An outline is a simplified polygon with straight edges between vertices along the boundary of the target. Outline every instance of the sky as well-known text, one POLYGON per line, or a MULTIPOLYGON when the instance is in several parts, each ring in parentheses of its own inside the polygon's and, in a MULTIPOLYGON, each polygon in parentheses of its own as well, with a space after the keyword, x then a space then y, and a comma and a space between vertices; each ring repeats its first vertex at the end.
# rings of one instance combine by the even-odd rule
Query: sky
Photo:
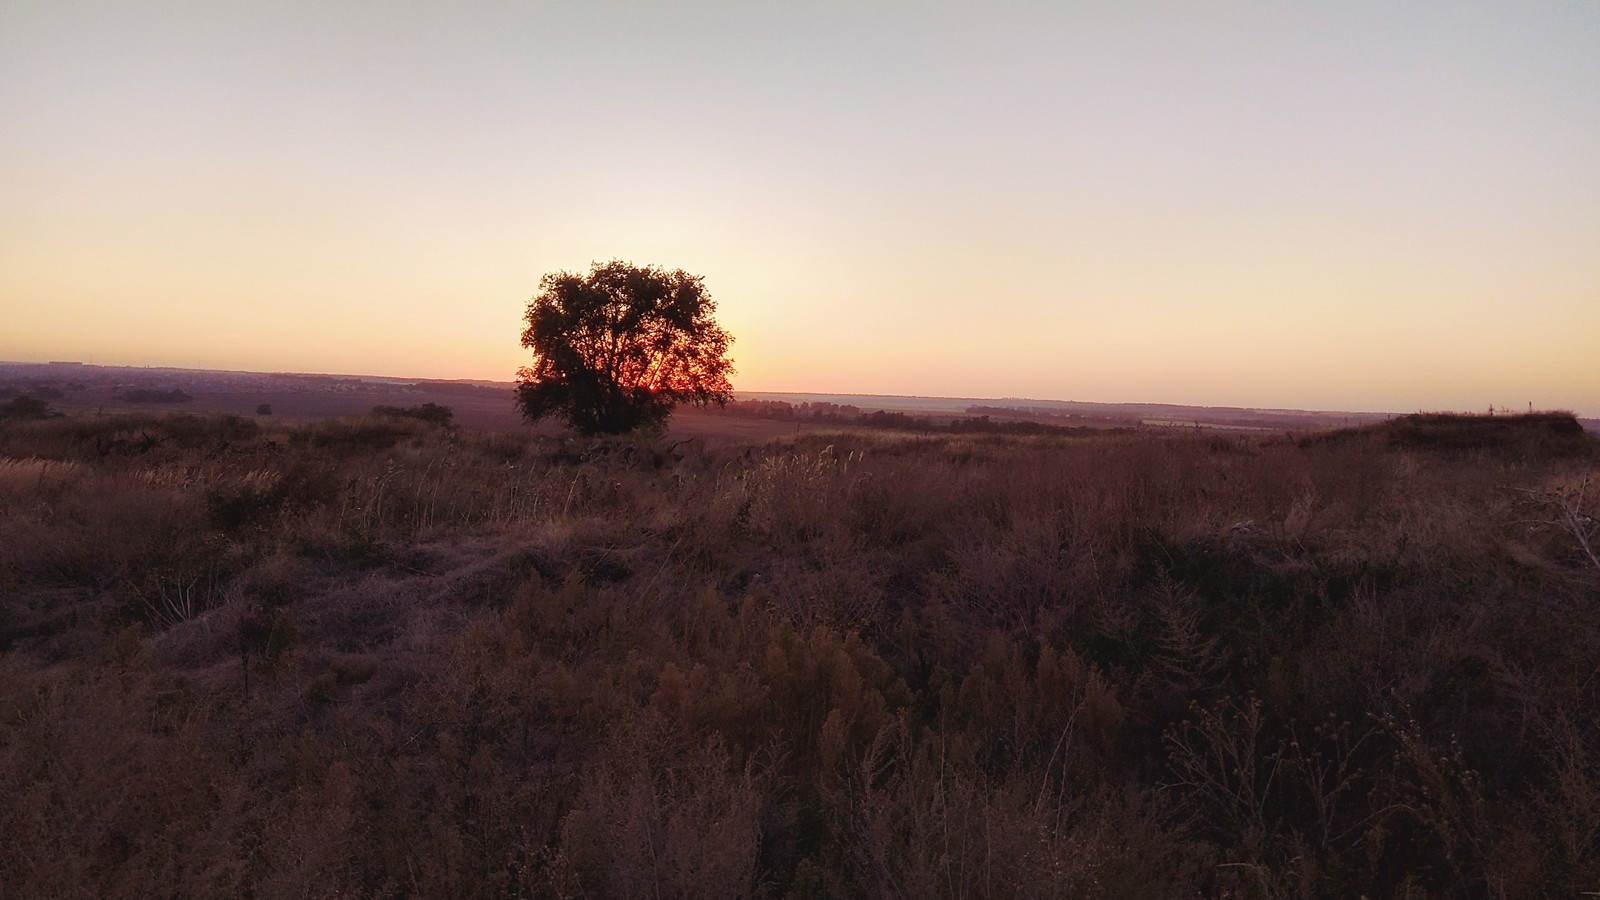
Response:
POLYGON ((0 359, 507 380, 529 359, 518 343, 523 313, 542 275, 615 258, 701 274, 731 334, 739 390, 903 394, 1384 411, 1564 408, 1600 416, 1600 1, 1502 2, 846 2, 103 2, 0 0, 0 359))

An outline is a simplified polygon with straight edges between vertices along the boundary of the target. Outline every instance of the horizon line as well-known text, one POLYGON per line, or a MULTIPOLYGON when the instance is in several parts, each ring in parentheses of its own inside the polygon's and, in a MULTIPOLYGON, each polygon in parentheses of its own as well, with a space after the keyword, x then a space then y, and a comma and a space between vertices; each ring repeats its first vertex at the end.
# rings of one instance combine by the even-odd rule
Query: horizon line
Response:
MULTIPOLYGON (((1449 412, 1472 413, 1463 411, 1418 408, 1408 412, 1396 410, 1321 409, 1298 407, 1188 404, 1149 400, 1110 401, 999 396, 991 397, 839 391, 769 390, 735 388, 733 393, 774 395, 917 400, 984 401, 1129 407, 1134 406, 1187 409, 1230 410, 1272 413, 1306 413, 1330 415, 1379 415, 1392 416, 1416 413, 1449 412)), ((515 386, 515 381, 462 377, 449 378, 365 373, 309 372, 283 370, 265 371, 249 369, 210 368, 165 365, 110 364, 61 359, 38 361, 0 359, 0 366, 58 366, 80 368, 145 370, 175 372, 200 372, 221 374, 359 379, 379 379, 393 381, 515 386)), ((1600 421, 1600 411, 1594 416, 1586 416, 1576 410, 1533 408, 1532 412, 1568 412, 1578 418, 1600 421)), ((1490 407, 1513 415, 1511 407, 1490 407)))

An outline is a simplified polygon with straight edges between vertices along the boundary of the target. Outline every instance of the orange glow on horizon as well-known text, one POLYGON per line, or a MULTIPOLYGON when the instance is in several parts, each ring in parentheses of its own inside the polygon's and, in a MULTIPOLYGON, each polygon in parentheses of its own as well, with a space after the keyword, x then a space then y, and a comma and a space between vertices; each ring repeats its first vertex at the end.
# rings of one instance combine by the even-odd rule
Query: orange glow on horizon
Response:
POLYGON ((1203 10, 1176 3, 1149 10, 1006 3, 984 8, 710 5, 674 11, 503 4, 417 10, 376 30, 372 11, 345 7, 145 9, 91 1, 92 16, 54 4, 0 6, 0 194, 0 359, 510 381, 529 358, 517 343, 522 312, 543 274, 615 258, 702 274, 732 336, 736 390, 1038 398, 1389 411, 1535 405, 1600 416, 1600 118, 1600 6, 1517 8, 1473 0, 1454 6, 1203 10))

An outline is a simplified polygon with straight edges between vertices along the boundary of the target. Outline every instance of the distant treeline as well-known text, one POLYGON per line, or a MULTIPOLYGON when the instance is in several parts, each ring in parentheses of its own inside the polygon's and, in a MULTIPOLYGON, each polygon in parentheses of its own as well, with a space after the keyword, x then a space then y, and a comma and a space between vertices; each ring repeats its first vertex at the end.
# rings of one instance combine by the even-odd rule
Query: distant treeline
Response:
POLYGON ((744 417, 786 420, 814 420, 836 422, 855 422, 862 414, 862 409, 853 405, 844 405, 828 402, 804 402, 797 404, 775 400, 736 400, 726 405, 724 412, 744 417))
POLYGON ((180 389, 163 390, 153 389, 137 388, 126 390, 120 394, 120 399, 134 403, 184 403, 189 402, 194 398, 180 389))
POLYGON ((372 411, 375 415, 393 418, 410 418, 440 426, 450 426, 453 422, 453 411, 450 407, 428 402, 418 406, 400 407, 383 405, 375 406, 372 411))
POLYGON ((439 382, 418 382, 407 386, 413 389, 439 394, 446 394, 470 396, 479 395, 503 395, 509 392, 505 386, 497 385, 489 385, 466 382, 455 382, 441 381, 439 382))
MULTIPOLYGON (((731 402, 724 410, 728 414, 745 417, 825 424, 851 425, 921 433, 1056 434, 1080 430, 1085 424, 1052 424, 1019 417, 1019 413, 1010 410, 986 407, 968 407, 965 416, 938 418, 884 410, 864 411, 857 406, 827 402, 804 402, 797 404, 776 400, 744 400, 731 402), (991 418, 991 413, 998 413, 1001 418, 991 418)), ((1082 418, 1072 415, 1051 417, 1070 421, 1082 418)))
POLYGON ((1070 413, 1038 407, 1011 407, 969 406, 965 411, 969 417, 990 416, 999 419, 1021 420, 1077 426, 1092 424, 1100 425, 1131 426, 1139 424, 1137 418, 1111 414, 1090 414, 1070 413))

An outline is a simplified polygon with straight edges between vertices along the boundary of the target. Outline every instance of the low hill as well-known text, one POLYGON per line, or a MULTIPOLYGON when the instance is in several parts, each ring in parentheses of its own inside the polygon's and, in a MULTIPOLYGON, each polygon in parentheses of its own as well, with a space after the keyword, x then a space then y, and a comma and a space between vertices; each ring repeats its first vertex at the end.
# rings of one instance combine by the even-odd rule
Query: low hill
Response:
POLYGON ((1301 440, 1302 447, 1327 442, 1375 441, 1391 447, 1448 453, 1484 452, 1515 457, 1579 455, 1593 451, 1596 444, 1586 433, 1582 423, 1570 412, 1552 411, 1510 415, 1480 415, 1445 413, 1420 413, 1398 417, 1388 421, 1312 435, 1301 440))

